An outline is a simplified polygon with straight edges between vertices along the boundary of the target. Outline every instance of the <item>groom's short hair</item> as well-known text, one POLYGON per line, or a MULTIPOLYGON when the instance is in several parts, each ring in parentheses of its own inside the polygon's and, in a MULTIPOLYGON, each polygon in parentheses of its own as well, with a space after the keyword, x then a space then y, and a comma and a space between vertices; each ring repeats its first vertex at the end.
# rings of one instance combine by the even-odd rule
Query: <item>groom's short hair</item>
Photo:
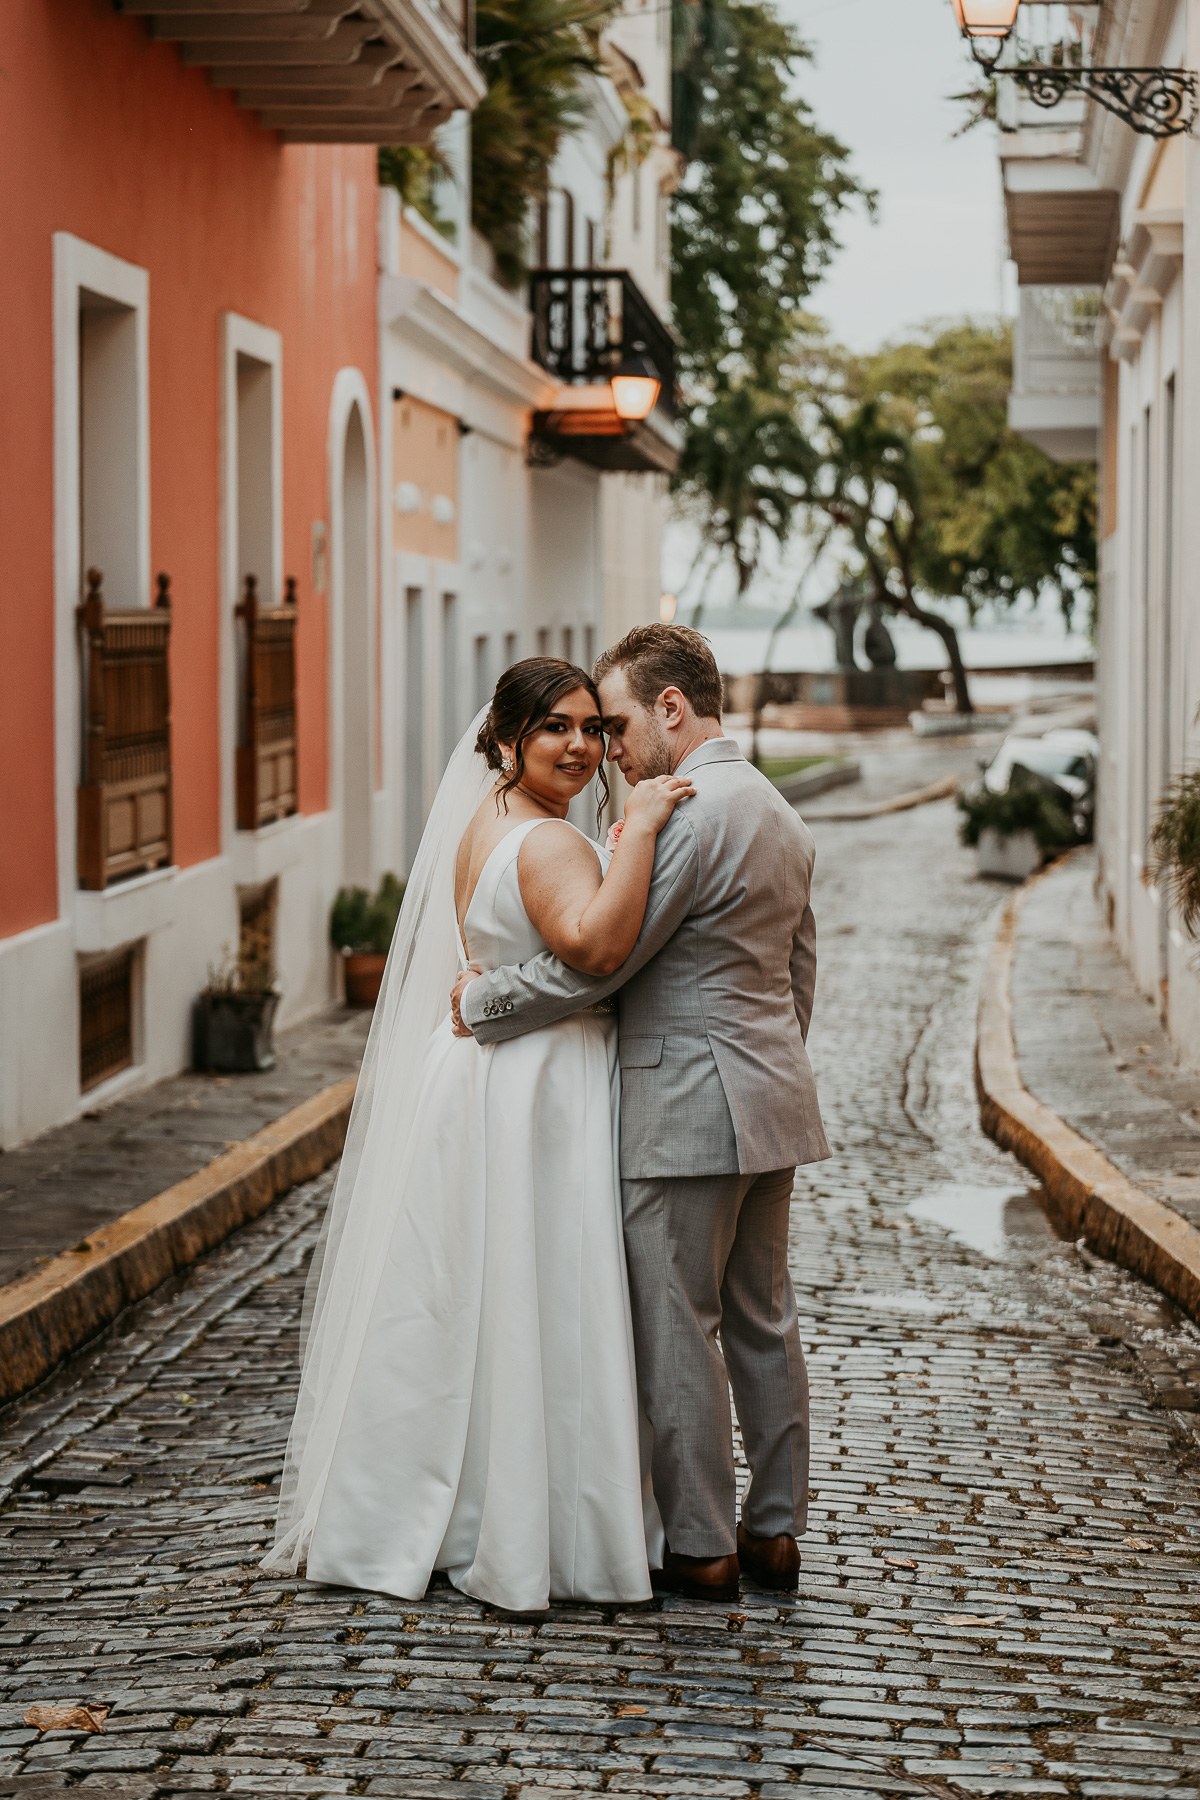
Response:
POLYGON ((592 675, 597 684, 613 669, 624 668, 631 695, 645 708, 652 709, 663 691, 670 686, 679 689, 699 717, 720 719, 722 711, 722 678, 708 642, 700 633, 686 626, 656 623, 634 628, 599 656, 592 675))

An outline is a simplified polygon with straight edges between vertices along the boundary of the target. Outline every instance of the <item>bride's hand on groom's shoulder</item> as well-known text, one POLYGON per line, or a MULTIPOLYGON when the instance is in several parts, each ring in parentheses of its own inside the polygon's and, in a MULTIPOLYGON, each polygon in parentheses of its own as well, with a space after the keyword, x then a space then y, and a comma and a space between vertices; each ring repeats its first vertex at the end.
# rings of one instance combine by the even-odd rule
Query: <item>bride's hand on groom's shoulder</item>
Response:
POLYGON ((693 796, 696 790, 686 777, 664 775, 642 780, 633 787, 626 802, 624 824, 627 828, 648 830, 657 835, 667 823, 677 804, 693 796))
POLYGON ((462 1021, 460 1007, 462 995, 470 980, 484 972, 480 964, 468 963, 458 976, 451 990, 451 1013, 453 1034, 459 1037, 469 1038, 473 1035, 469 1027, 462 1021))

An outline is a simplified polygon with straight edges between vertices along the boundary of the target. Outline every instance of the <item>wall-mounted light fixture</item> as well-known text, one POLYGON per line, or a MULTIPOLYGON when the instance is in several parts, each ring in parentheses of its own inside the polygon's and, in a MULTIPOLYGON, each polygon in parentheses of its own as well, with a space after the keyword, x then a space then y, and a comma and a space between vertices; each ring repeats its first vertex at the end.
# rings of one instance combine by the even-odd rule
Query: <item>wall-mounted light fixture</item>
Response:
POLYGON ((999 56, 1013 28, 1019 0, 952 0, 957 21, 975 60, 983 66, 990 68, 999 56))
MULTIPOLYGON (((996 64, 1014 28, 1019 0, 951 0, 959 26, 975 60, 986 69, 1010 76, 1038 107, 1051 108, 1071 94, 1084 94, 1118 117, 1139 134, 1161 139, 1190 132, 1197 116, 1197 75, 1189 69, 1154 67, 1124 68, 1086 65, 1018 63, 1000 70, 996 64)), ((1051 0, 1030 0, 1037 5, 1051 0)))
POLYGON ((648 417, 657 402, 661 387, 659 376, 654 366, 644 354, 635 354, 624 357, 610 379, 614 408, 621 420, 640 421, 648 417))

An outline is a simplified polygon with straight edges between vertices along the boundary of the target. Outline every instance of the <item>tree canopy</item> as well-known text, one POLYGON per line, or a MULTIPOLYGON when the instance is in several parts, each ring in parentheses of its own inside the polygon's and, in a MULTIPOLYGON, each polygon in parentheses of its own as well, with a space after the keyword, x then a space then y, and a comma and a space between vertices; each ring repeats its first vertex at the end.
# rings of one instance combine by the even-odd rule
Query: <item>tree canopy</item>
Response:
POLYGON ((685 375, 705 389, 722 381, 762 378, 801 323, 804 302, 827 267, 835 245, 836 216, 864 191, 848 169, 846 147, 819 130, 795 87, 798 66, 811 57, 807 46, 767 0, 682 0, 675 8, 674 140, 688 164, 672 205, 672 299, 685 375))
POLYGON ((675 485, 710 548, 733 559, 740 594, 750 583, 767 537, 786 538, 800 494, 805 445, 781 377, 782 361, 797 333, 812 328, 802 309, 836 247, 835 219, 854 199, 872 200, 849 170, 845 146, 820 130, 796 88, 797 72, 811 53, 796 32, 779 18, 770 0, 677 0, 673 10, 673 141, 687 163, 671 203, 672 304, 680 346, 682 461, 675 485))
POLYGON ((1095 471, 1091 464, 1057 462, 1012 431, 1007 422, 1007 397, 1011 382, 1011 327, 967 321, 928 329, 920 338, 859 357, 831 348, 809 349, 794 374, 796 407, 805 419, 813 457, 807 495, 810 504, 847 532, 880 602, 907 614, 943 637, 950 658, 960 710, 971 710, 955 632, 948 618, 924 605, 922 597, 963 597, 973 612, 985 600, 1008 604, 1021 594, 1056 588, 1069 615, 1080 597, 1091 607, 1096 571, 1095 471))
POLYGON ((929 330, 916 341, 890 346, 861 362, 851 381, 864 398, 875 398, 912 443, 924 496, 925 525, 916 548, 915 578, 932 594, 964 597, 972 610, 982 601, 1008 602, 1021 593, 1058 588, 1068 614, 1080 598, 1090 609, 1096 572, 1096 490, 1093 464, 1057 462, 1008 427, 1007 400, 1012 378, 1012 333, 1007 323, 981 324, 964 321, 929 330))
POLYGON ((709 545, 719 555, 729 554, 735 567, 739 597, 746 591, 755 573, 767 535, 782 543, 789 534, 796 508, 804 496, 803 473, 810 464, 812 454, 787 396, 764 385, 749 380, 719 383, 705 404, 701 421, 686 433, 678 482, 709 545))

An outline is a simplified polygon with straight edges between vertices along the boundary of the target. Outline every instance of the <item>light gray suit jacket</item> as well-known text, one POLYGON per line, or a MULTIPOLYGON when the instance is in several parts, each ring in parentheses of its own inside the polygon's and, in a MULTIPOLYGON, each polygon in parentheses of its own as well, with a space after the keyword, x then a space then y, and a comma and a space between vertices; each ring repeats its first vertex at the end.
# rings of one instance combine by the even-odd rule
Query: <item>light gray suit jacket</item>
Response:
POLYGON ((571 970, 549 952, 478 977, 464 991, 461 1014, 480 1044, 498 1042, 541 1028, 619 991, 619 1053, 622 1077, 621 1174, 626 1178, 765 1172, 829 1157, 805 1043, 816 985, 816 930, 809 895, 816 846, 797 813, 729 739, 717 738, 700 745, 678 768, 694 782, 696 795, 678 806, 659 837, 643 926, 629 959, 612 976, 592 977, 571 970))

